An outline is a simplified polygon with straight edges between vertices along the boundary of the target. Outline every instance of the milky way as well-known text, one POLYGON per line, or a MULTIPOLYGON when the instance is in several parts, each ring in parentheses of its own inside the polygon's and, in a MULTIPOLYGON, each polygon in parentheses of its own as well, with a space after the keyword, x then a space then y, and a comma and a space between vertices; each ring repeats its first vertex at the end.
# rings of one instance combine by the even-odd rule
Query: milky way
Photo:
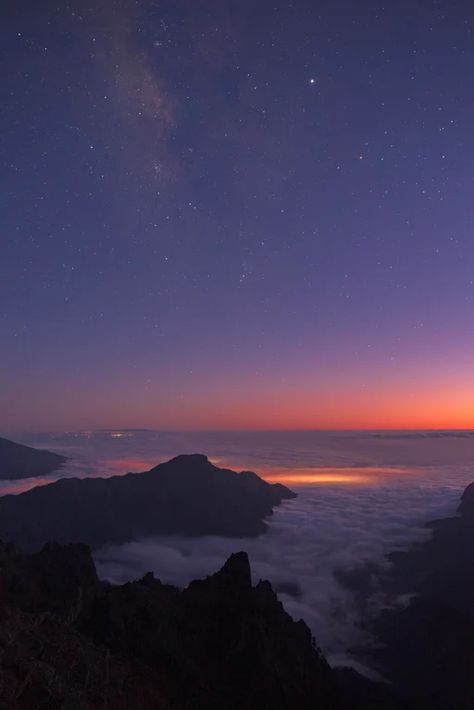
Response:
POLYGON ((1 114, 2 217, 0 272, 0 425, 3 430, 128 426, 240 428, 473 426, 474 379, 472 194, 474 9, 468 0, 369 2, 210 0, 24 2, 6 1, 1 8, 2 109, 1 114))

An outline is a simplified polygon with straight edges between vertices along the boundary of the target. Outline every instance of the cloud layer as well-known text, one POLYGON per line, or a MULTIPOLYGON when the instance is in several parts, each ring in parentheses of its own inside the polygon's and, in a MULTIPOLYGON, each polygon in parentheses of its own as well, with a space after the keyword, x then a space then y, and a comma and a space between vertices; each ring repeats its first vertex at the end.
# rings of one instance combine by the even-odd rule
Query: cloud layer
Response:
POLYGON ((373 486, 361 485, 326 485, 300 490, 297 499, 285 503, 274 513, 269 532, 256 540, 244 539, 233 540, 217 537, 194 539, 150 539, 101 550, 96 557, 100 575, 117 583, 139 577, 149 570, 164 581, 184 586, 193 578, 202 577, 217 570, 231 552, 243 549, 249 552, 255 581, 261 578, 271 580, 286 608, 295 619, 304 618, 311 628, 318 642, 333 663, 352 663, 347 650, 361 640, 363 632, 359 626, 358 610, 352 593, 340 585, 335 574, 339 570, 348 570, 365 562, 384 564, 384 555, 390 550, 403 547, 415 540, 423 539, 429 532, 422 526, 426 520, 454 513, 463 483, 469 477, 466 470, 448 469, 441 474, 430 471, 414 480, 401 477, 397 480, 373 486))
MULTIPOLYGON (((105 476, 146 469, 179 453, 204 452, 218 465, 255 470, 264 476, 283 480, 299 492, 298 497, 281 505, 270 519, 270 531, 261 538, 232 540, 217 537, 194 539, 151 539, 101 550, 96 557, 100 575, 117 582, 136 578, 151 570, 164 581, 180 585, 216 571, 231 552, 242 549, 249 551, 255 581, 263 577, 273 583, 288 611, 296 618, 304 618, 332 662, 348 662, 348 649, 361 640, 359 609, 354 596, 338 582, 337 572, 349 570, 365 562, 384 564, 385 553, 423 538, 429 533, 423 526, 427 520, 455 513, 461 490, 474 478, 474 438, 472 433, 440 432, 399 433, 309 432, 163 432, 130 430, 74 433, 57 436, 20 437, 24 443, 44 446, 71 457, 60 476, 105 476), (309 479, 313 480, 313 486, 298 486, 297 482, 309 479)), ((17 492, 20 482, 1 482, 3 491, 17 492)), ((20 484, 30 487, 37 482, 33 479, 20 484)))

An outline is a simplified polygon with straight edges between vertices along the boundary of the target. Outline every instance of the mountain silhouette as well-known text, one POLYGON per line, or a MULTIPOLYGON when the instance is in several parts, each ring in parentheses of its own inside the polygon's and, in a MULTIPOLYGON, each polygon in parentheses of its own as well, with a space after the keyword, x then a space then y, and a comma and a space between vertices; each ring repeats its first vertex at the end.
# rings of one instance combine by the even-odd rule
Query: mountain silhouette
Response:
POLYGON ((427 527, 432 530, 432 536, 424 542, 413 545, 405 551, 398 551, 387 556, 390 564, 385 570, 364 569, 345 575, 345 581, 366 604, 368 599, 384 599, 384 611, 377 616, 370 629, 377 642, 369 647, 357 649, 363 660, 377 669, 398 688, 407 710, 472 710, 474 706, 474 686, 472 682, 472 669, 474 665, 474 482, 464 490, 456 516, 430 522, 427 527))
POLYGON ((14 710, 256 710, 395 710, 390 689, 362 678, 353 671, 344 672, 332 671, 303 621, 295 622, 284 610, 269 582, 261 581, 252 586, 249 562, 245 551, 232 554, 220 571, 183 589, 161 583, 150 572, 138 581, 116 586, 99 581, 90 551, 85 545, 48 544, 35 554, 19 554, 12 545, 0 544, 0 708, 14 710))
POLYGON ((214 466, 203 454, 178 456, 143 473, 105 478, 65 478, 48 485, 37 487, 19 495, 9 495, 0 498, 0 538, 13 542, 23 549, 32 550, 51 540, 63 543, 83 542, 95 549, 107 543, 116 544, 154 535, 179 535, 188 536, 219 535, 235 537, 260 535, 267 529, 265 518, 271 515, 273 508, 284 500, 295 497, 294 493, 280 484, 269 484, 252 472, 244 471, 239 473, 214 466))
POLYGON ((26 478, 43 476, 53 472, 66 462, 67 458, 47 450, 37 449, 14 442, 4 438, 0 438, 0 480, 14 480, 26 478))

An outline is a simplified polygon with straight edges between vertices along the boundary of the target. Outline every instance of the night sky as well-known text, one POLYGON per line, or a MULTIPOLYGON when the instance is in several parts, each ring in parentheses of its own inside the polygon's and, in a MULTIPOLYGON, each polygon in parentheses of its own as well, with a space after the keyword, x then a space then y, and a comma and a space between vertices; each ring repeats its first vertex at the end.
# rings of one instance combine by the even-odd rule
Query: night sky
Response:
POLYGON ((474 7, 472 0, 317 0, 152 0, 4 1, 1 10, 1 75, 0 426, 4 431, 107 427, 215 428, 473 427, 474 421, 474 7))

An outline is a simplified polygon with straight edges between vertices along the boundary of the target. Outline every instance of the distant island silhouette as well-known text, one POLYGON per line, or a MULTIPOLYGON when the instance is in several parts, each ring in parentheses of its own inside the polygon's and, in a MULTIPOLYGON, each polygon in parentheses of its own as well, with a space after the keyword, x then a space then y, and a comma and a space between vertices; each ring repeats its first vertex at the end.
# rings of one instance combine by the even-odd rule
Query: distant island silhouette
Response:
POLYGON ((283 485, 267 483, 253 472, 245 471, 238 473, 231 470, 216 467, 202 454, 178 456, 145 472, 107 478, 65 478, 48 485, 38 487, 18 495, 8 495, 0 498, 0 538, 16 543, 21 549, 32 550, 51 540, 63 543, 83 542, 95 549, 106 544, 118 544, 149 536, 166 535, 200 536, 205 535, 221 535, 231 537, 257 536, 267 530, 265 518, 271 514, 274 506, 296 495, 283 485))
POLYGON ((67 458, 58 454, 46 450, 34 448, 20 444, 4 438, 0 438, 0 480, 16 480, 26 478, 43 476, 51 473, 55 471, 68 460, 67 458))

